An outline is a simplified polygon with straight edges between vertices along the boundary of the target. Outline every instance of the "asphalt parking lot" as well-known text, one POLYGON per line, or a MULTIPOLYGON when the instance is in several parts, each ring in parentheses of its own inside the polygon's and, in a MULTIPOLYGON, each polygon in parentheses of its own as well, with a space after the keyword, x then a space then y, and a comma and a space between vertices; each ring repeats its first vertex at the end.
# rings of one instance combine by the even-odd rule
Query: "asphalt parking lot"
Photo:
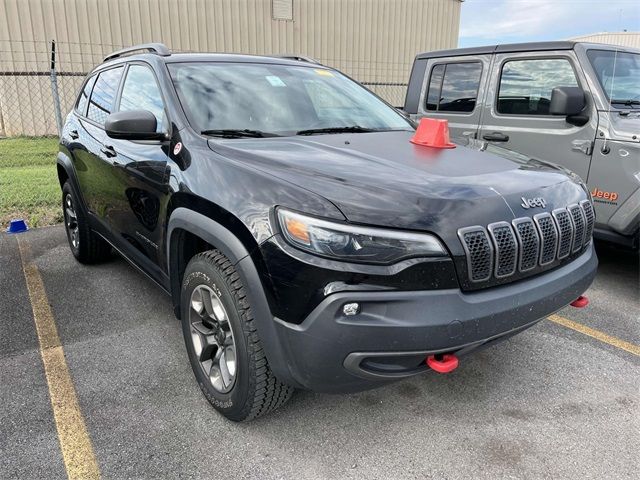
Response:
POLYGON ((216 413, 202 395, 190 371, 178 321, 174 318, 168 298, 156 286, 118 257, 100 266, 84 267, 72 259, 62 227, 47 227, 16 236, 0 235, 0 478, 65 478, 73 451, 62 452, 60 438, 74 421, 88 433, 87 442, 70 435, 77 462, 93 461, 103 478, 181 477, 278 478, 637 478, 640 462, 640 314, 638 256, 598 246, 601 265, 596 281, 588 293, 592 304, 584 309, 567 308, 518 337, 466 358, 454 373, 447 375, 428 374, 373 391, 350 395, 336 396, 297 392, 289 403, 271 415, 246 424, 233 424, 216 413), (60 379, 45 375, 44 362, 48 351, 63 351, 72 385, 59 387, 60 379), (35 328, 34 316, 50 315, 59 337, 35 328), (41 277, 45 297, 27 290, 27 283, 41 277), (42 338, 59 338, 60 345, 45 345, 41 354, 42 338), (53 416, 52 397, 60 415, 53 416), (73 417, 75 401, 80 417, 73 417))

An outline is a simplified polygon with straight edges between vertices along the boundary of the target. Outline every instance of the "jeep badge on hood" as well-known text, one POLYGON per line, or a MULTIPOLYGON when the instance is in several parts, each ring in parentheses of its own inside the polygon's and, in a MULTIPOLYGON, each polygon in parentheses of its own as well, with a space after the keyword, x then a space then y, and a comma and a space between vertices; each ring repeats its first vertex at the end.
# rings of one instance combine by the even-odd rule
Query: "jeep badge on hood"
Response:
POLYGON ((546 202, 543 197, 539 197, 528 199, 524 197, 521 197, 522 201, 521 206, 525 209, 540 207, 541 208, 545 208, 546 206, 546 202))

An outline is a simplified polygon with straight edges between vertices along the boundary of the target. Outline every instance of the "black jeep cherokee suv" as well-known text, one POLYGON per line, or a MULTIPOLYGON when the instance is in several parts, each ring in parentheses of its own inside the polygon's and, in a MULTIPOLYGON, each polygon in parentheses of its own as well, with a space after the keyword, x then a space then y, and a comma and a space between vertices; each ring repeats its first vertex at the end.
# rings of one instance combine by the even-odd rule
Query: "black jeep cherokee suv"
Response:
POLYGON ((114 249, 171 295, 176 315, 181 319, 188 356, 201 389, 216 409, 234 421, 248 420, 272 410, 287 400, 295 387, 324 392, 355 392, 429 370, 451 370, 460 356, 515 334, 576 299, 589 287, 598 266, 591 240, 594 217, 588 193, 579 178, 555 166, 504 153, 486 153, 484 144, 442 150, 410 143, 416 128, 404 116, 354 81, 336 71, 306 59, 217 54, 171 54, 162 44, 149 44, 114 53, 89 74, 64 127, 57 164, 67 233, 72 253, 82 264, 102 261, 114 249))

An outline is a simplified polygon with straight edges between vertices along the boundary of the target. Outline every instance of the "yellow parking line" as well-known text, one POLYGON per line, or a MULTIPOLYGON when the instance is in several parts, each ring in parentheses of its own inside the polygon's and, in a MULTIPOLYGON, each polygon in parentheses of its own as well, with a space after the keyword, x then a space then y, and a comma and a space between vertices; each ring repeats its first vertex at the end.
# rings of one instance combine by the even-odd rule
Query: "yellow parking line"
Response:
POLYGON ((68 479, 99 479, 100 475, 92 444, 83 418, 57 330, 41 277, 36 265, 29 258, 29 245, 18 237, 18 244, 26 283, 32 307, 36 329, 57 431, 68 479))
POLYGON ((568 319, 558 315, 551 315, 547 318, 553 322, 576 331, 610 345, 635 355, 640 356, 640 346, 630 343, 595 329, 589 327, 577 322, 568 319))

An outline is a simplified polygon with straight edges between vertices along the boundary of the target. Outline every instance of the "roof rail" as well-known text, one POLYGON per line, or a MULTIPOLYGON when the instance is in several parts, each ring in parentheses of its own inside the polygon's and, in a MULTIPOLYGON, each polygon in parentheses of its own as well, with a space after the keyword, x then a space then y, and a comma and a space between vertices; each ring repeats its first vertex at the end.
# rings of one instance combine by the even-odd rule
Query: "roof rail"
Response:
POLYGON ((103 61, 107 61, 116 58, 135 52, 140 51, 147 51, 154 54, 162 56, 170 56, 171 54, 170 50, 162 43, 150 43, 146 44, 141 44, 128 47, 115 51, 108 55, 104 57, 103 61))
POLYGON ((321 65, 321 63, 315 59, 311 57, 293 54, 284 54, 282 55, 274 55, 274 57, 279 58, 292 60, 306 62, 321 65))

